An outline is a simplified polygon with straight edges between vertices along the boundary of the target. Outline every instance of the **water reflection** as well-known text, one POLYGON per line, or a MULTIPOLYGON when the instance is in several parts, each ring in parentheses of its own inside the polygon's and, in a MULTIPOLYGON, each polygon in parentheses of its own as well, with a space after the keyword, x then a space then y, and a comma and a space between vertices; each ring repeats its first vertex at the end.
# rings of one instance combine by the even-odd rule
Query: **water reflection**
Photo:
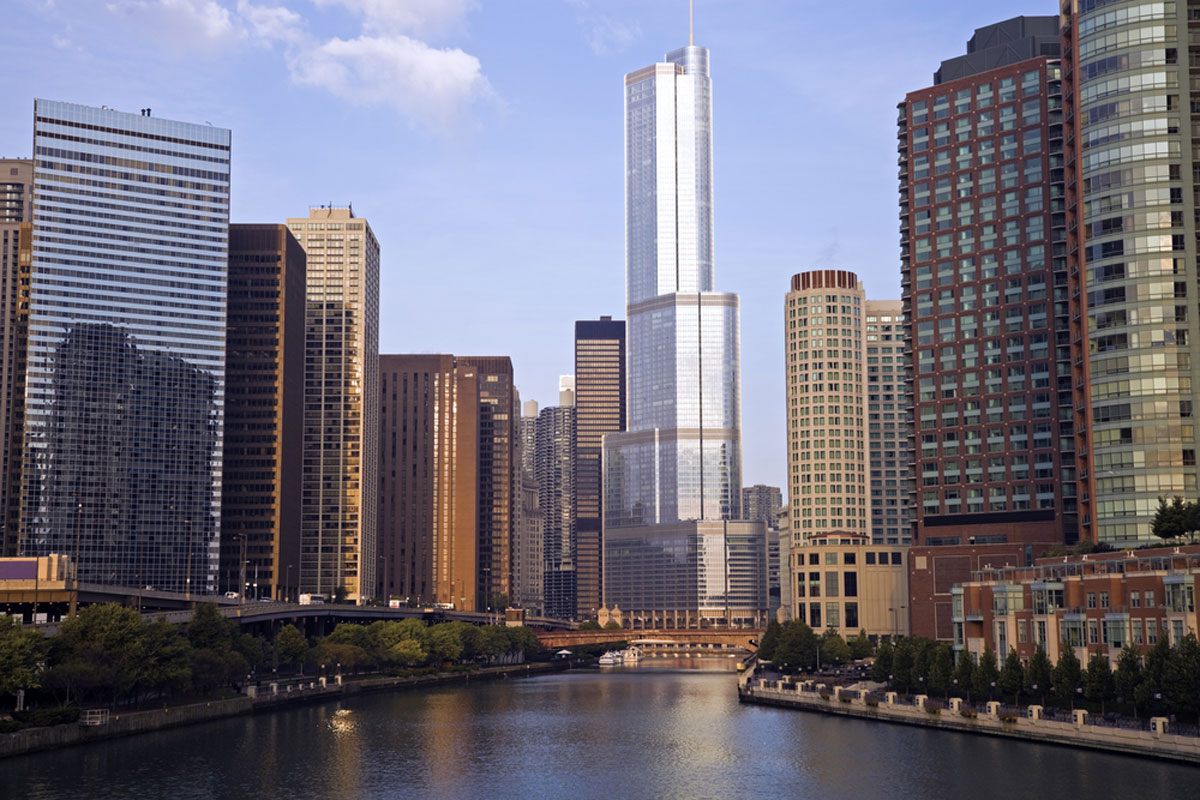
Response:
POLYGON ((609 673, 594 671, 356 698, 341 705, 306 707, 6 761, 0 769, 0 798, 52 799, 281 797, 329 800, 436 798, 759 798, 821 798, 825 800, 1050 797, 1195 797, 1200 790, 1200 772, 1193 768, 1066 749, 737 704, 730 658, 645 659, 640 666, 609 673))

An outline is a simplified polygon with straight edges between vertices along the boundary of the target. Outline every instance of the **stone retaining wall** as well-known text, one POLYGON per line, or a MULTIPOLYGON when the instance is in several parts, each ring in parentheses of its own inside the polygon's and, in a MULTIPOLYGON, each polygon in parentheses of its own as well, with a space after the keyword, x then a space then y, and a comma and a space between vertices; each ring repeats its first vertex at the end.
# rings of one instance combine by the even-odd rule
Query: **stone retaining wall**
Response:
POLYGON ((869 706, 866 693, 818 684, 807 686, 803 683, 789 684, 750 678, 739 685, 739 699, 744 702, 792 708, 809 711, 986 735, 1086 748, 1200 764, 1200 737, 1171 735, 1165 719, 1155 718, 1153 731, 1138 730, 1087 724, 1085 711, 1075 711, 1073 723, 1042 719, 1040 706, 1030 706, 1024 716, 1006 716, 998 703, 989 703, 987 711, 972 717, 962 717, 959 704, 952 700, 950 707, 927 710, 926 696, 918 696, 915 706, 898 702, 895 693, 888 693, 884 699, 869 706))

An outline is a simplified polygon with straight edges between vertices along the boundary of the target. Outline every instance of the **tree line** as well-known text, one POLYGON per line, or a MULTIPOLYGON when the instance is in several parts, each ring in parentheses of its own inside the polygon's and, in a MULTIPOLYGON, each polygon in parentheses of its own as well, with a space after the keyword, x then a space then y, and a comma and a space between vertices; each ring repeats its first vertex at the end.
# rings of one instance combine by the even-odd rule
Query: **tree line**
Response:
POLYGON ((210 604, 198 605, 191 621, 184 626, 145 619, 135 611, 112 603, 88 606, 61 624, 58 635, 49 638, 0 615, 0 700, 10 709, 18 691, 24 690, 32 703, 122 705, 180 697, 208 697, 239 688, 268 674, 285 676, 320 670, 373 671, 396 674, 409 670, 451 668, 466 664, 484 664, 539 649, 538 639, 529 629, 450 622, 428 626, 421 620, 380 621, 367 625, 341 623, 329 635, 310 642, 295 625, 284 625, 270 638, 247 634, 210 604))
POLYGON ((1175 714, 1186 719, 1195 719, 1200 712, 1200 645, 1191 633, 1173 647, 1164 636, 1144 654, 1131 644, 1121 650, 1114 671, 1107 655, 1096 653, 1083 665, 1070 647, 1065 649, 1054 664, 1040 646, 1026 662, 1012 648, 1001 663, 990 646, 976 659, 964 650, 956 658, 949 644, 918 637, 909 637, 880 643, 872 669, 872 679, 900 693, 963 698, 970 702, 1000 700, 1018 705, 1035 703, 1060 709, 1086 707, 1105 713, 1112 710, 1135 716, 1175 714))
POLYGON ((853 660, 869 657, 874 651, 874 647, 864 631, 847 641, 832 628, 819 636, 803 621, 789 621, 782 624, 772 619, 759 643, 757 654, 760 659, 770 661, 784 672, 812 671, 818 667, 839 666, 853 660))

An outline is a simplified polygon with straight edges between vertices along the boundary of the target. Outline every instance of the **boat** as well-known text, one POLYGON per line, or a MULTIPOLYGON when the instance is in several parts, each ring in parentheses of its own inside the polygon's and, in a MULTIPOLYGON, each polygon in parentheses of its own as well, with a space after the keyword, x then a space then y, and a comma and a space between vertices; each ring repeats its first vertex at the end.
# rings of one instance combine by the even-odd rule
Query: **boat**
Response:
POLYGON ((642 660, 642 652, 638 647, 634 646, 620 652, 623 661, 621 662, 627 665, 632 664, 636 664, 642 660))
POLYGON ((623 651, 607 651, 602 655, 601 655, 598 662, 600 666, 614 666, 623 662, 623 651))

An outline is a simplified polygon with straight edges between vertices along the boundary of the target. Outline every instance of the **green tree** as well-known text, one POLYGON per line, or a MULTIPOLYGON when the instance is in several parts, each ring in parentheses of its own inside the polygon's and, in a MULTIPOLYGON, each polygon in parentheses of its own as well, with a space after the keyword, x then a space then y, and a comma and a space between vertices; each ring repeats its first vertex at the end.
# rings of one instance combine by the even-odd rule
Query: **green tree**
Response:
POLYGON ((852 659, 859 660, 870 657, 873 653, 875 649, 865 630, 860 630, 858 634, 848 642, 850 649, 852 659))
POLYGON ((1076 694, 1076 689, 1080 687, 1082 682, 1082 669, 1079 661, 1074 654, 1073 648, 1065 647, 1052 673, 1052 687, 1056 699, 1061 706, 1073 706, 1076 694))
POLYGON ((1039 644, 1030 660, 1025 675, 1027 693, 1032 697, 1036 697, 1040 699, 1041 704, 1045 704, 1046 697, 1052 688, 1053 674, 1053 667, 1044 649, 1039 644))
POLYGON ((396 664, 406 667, 417 666, 424 663, 429 655, 420 642, 414 639, 403 639, 393 644, 389 652, 389 660, 396 664))
POLYGON ((63 671, 70 675, 69 684, 83 692, 103 692, 114 702, 129 698, 137 684, 140 664, 145 656, 146 642, 145 627, 140 616, 135 610, 114 604, 97 604, 88 607, 63 622, 51 650, 54 663, 60 665, 71 664, 63 671))
POLYGON ((1142 680, 1142 658, 1137 648, 1131 644, 1127 644, 1122 650, 1118 658, 1116 671, 1114 677, 1114 686, 1116 694, 1120 702, 1133 705, 1135 718, 1139 711, 1136 700, 1138 687, 1142 680))
POLYGON ((960 651, 958 661, 952 679, 952 688, 951 693, 965 698, 970 701, 974 684, 975 664, 969 652, 965 649, 960 651))
POLYGON ((542 649, 540 641, 535 633, 527 627, 521 626, 502 628, 509 641, 509 651, 525 654, 534 653, 542 649))
POLYGON ((913 667, 915 661, 913 644, 911 639, 905 638, 898 641, 894 650, 892 664, 891 683, 896 690, 906 693, 911 691, 914 684, 913 667))
MULTIPOLYGON (((340 623, 334 629, 324 640, 330 644, 345 645, 351 645, 359 648, 367 652, 371 652, 375 644, 372 628, 377 625, 398 627, 400 623, 384 622, 373 623, 372 627, 353 623, 340 623)), ((397 631, 398 638, 403 638, 401 634, 397 631)))
POLYGON ((185 691, 192 681, 191 668, 191 644, 179 626, 163 621, 157 621, 145 626, 145 657, 139 662, 136 683, 137 691, 144 694, 165 695, 185 691))
POLYGON ((33 689, 39 687, 39 663, 44 659, 48 648, 44 638, 38 631, 26 629, 18 624, 14 618, 0 615, 0 696, 14 695, 21 689, 33 689))
POLYGON ((870 678, 877 683, 889 683, 892 672, 892 666, 894 654, 894 648, 891 640, 885 640, 880 643, 875 655, 870 678))
POLYGON ((337 604, 341 604, 345 602, 348 594, 347 590, 345 586, 340 585, 335 588, 333 593, 332 602, 337 604))
POLYGON ((1172 649, 1165 671, 1163 683, 1163 695, 1170 707, 1178 713, 1189 716, 1195 716, 1200 710, 1200 644, 1194 634, 1188 634, 1172 649))
POLYGON ((602 626, 596 620, 587 620, 579 624, 578 629, 580 631, 598 631, 602 630, 602 626))
POLYGON ((770 661, 772 658, 778 645, 782 632, 782 627, 777 620, 772 619, 768 624, 766 629, 758 646, 757 655, 761 660, 770 661))
POLYGON ((1015 649, 1011 647, 1000 672, 998 686, 1005 695, 1012 696, 1014 705, 1018 705, 1020 701, 1020 696, 1025 684, 1025 670, 1022 660, 1015 649))
POLYGON ((773 662, 786 672, 793 672, 813 669, 816 663, 817 647, 817 638, 809 626, 801 621, 791 621, 783 626, 778 645, 775 650, 773 662))
POLYGON ((829 631, 822 637, 820 653, 822 665, 839 666, 845 664, 850 660, 851 654, 849 646, 841 636, 834 631, 829 631))
POLYGON ((289 624, 280 628, 274 640, 273 644, 275 659, 280 666, 291 668, 303 663, 304 657, 308 650, 308 643, 305 637, 295 625, 289 624))
POLYGON ((618 630, 622 629, 622 624, 615 620, 611 619, 602 627, 607 630, 618 630))
POLYGON ((928 680, 928 689, 932 693, 947 695, 950 687, 954 669, 953 653, 949 645, 945 643, 939 643, 934 649, 930 660, 928 680))
POLYGON ((1102 713, 1104 712, 1106 704, 1114 695, 1114 676, 1107 656, 1099 653, 1091 655, 1083 679, 1084 695, 1089 702, 1100 704, 1102 713))
POLYGON ((1000 677, 996 653, 989 646, 985 646, 984 651, 980 657, 973 676, 973 688, 978 695, 985 696, 994 701, 1000 677))
POLYGON ((220 651, 232 647, 237 633, 237 623, 223 617, 215 604, 203 603, 196 606, 191 620, 187 625, 187 636, 194 649, 212 649, 220 651))
POLYGON ((463 647, 459 630, 455 625, 446 623, 433 626, 429 629, 428 642, 428 651, 431 662, 436 665, 446 662, 456 662, 461 658, 463 647))
POLYGON ((1165 636, 1161 636, 1145 655, 1144 662, 1143 678, 1135 692, 1135 701, 1142 709, 1160 713, 1166 709, 1163 699, 1168 670, 1172 655, 1170 644, 1165 636))

